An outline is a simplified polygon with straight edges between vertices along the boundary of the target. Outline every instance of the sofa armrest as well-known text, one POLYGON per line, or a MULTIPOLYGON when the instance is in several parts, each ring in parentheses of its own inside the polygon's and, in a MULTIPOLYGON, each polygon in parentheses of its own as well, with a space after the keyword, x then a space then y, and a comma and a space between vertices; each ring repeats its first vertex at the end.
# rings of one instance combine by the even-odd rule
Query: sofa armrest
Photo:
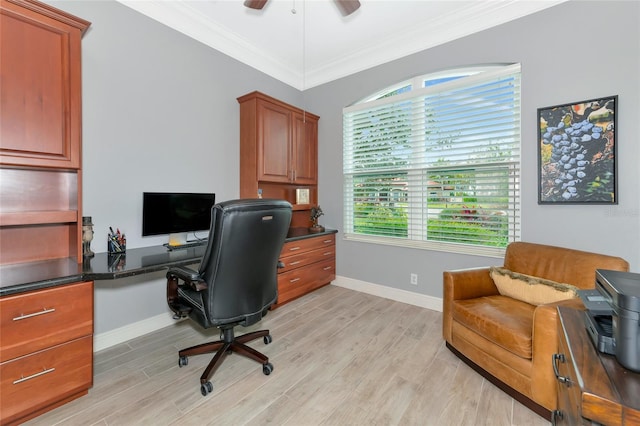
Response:
POLYGON ((488 267, 483 268, 463 269, 443 272, 443 337, 447 342, 452 343, 451 338, 451 330, 452 324, 451 311, 451 305, 454 300, 458 300, 471 299, 479 297, 499 294, 497 288, 490 276, 488 267))
POLYGON ((533 399, 551 411, 557 408, 557 385, 552 363, 552 355, 558 352, 558 306, 568 306, 577 309, 585 309, 580 297, 539 306, 534 310, 532 345, 532 364, 531 391, 533 399))

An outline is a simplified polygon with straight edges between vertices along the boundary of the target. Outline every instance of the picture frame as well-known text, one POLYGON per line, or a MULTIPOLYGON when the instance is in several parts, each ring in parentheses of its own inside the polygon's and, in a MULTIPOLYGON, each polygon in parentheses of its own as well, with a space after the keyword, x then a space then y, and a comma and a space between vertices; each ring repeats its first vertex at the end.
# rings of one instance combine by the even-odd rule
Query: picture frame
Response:
POLYGON ((617 140, 616 136, 618 95, 605 97, 541 108, 537 109, 538 143, 538 204, 618 204, 617 181, 617 140))
POLYGON ((296 191, 296 204, 309 204, 310 200, 309 188, 297 188, 296 191))

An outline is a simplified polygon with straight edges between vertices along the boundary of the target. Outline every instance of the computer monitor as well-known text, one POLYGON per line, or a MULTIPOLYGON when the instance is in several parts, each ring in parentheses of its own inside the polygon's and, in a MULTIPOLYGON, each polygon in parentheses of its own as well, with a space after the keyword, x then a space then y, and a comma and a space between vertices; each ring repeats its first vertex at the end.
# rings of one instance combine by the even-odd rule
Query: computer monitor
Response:
POLYGON ((142 236, 162 235, 169 234, 169 245, 179 245, 185 242, 187 233, 206 230, 210 228, 211 216, 211 210, 215 202, 215 193, 188 193, 166 192, 143 192, 143 211, 142 236))

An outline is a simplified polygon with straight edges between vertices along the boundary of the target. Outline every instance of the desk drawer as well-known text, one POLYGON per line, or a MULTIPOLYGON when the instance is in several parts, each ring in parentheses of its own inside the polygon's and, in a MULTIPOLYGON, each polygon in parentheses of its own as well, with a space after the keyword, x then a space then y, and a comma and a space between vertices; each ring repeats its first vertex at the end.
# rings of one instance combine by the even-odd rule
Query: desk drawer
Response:
POLYGON ((335 279, 335 258, 316 263, 304 268, 295 269, 278 275, 278 305, 309 292, 330 282, 335 279))
POLYGON ((284 273, 293 269, 302 267, 316 262, 335 258, 335 248, 332 244, 331 246, 321 248, 296 254, 281 258, 281 260, 284 264, 283 268, 278 269, 278 273, 284 273))
POLYGON ((325 235, 287 242, 285 243, 281 252, 281 257, 285 257, 307 251, 328 247, 335 247, 335 234, 325 235))
POLYGON ((0 401, 1 423, 5 424, 79 393, 84 392, 92 385, 92 361, 93 339, 91 335, 46 350, 0 364, 0 393, 2 397, 0 401))
POLYGON ((0 301, 0 363, 5 361, 72 340, 93 333, 93 282, 84 282, 3 297, 0 301))

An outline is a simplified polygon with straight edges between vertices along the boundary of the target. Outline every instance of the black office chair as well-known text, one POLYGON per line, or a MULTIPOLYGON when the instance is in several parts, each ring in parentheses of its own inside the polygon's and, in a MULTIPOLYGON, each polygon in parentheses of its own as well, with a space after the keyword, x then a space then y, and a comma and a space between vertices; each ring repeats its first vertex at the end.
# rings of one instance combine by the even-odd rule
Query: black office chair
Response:
POLYGON ((228 354, 232 351, 261 363, 266 376, 274 369, 268 357, 244 344, 262 336, 265 344, 272 342, 269 330, 254 331, 238 337, 234 337, 234 327, 238 325, 249 326, 259 321, 277 299, 277 271, 278 259, 290 225, 292 210, 290 203, 280 200, 254 199, 231 200, 213 206, 208 245, 198 271, 183 267, 172 267, 167 273, 167 300, 177 319, 188 316, 205 328, 216 327, 220 329, 221 340, 199 345, 179 351, 179 367, 187 365, 189 356, 215 352, 215 355, 204 371, 200 379, 203 397, 213 390, 210 378, 228 354))

